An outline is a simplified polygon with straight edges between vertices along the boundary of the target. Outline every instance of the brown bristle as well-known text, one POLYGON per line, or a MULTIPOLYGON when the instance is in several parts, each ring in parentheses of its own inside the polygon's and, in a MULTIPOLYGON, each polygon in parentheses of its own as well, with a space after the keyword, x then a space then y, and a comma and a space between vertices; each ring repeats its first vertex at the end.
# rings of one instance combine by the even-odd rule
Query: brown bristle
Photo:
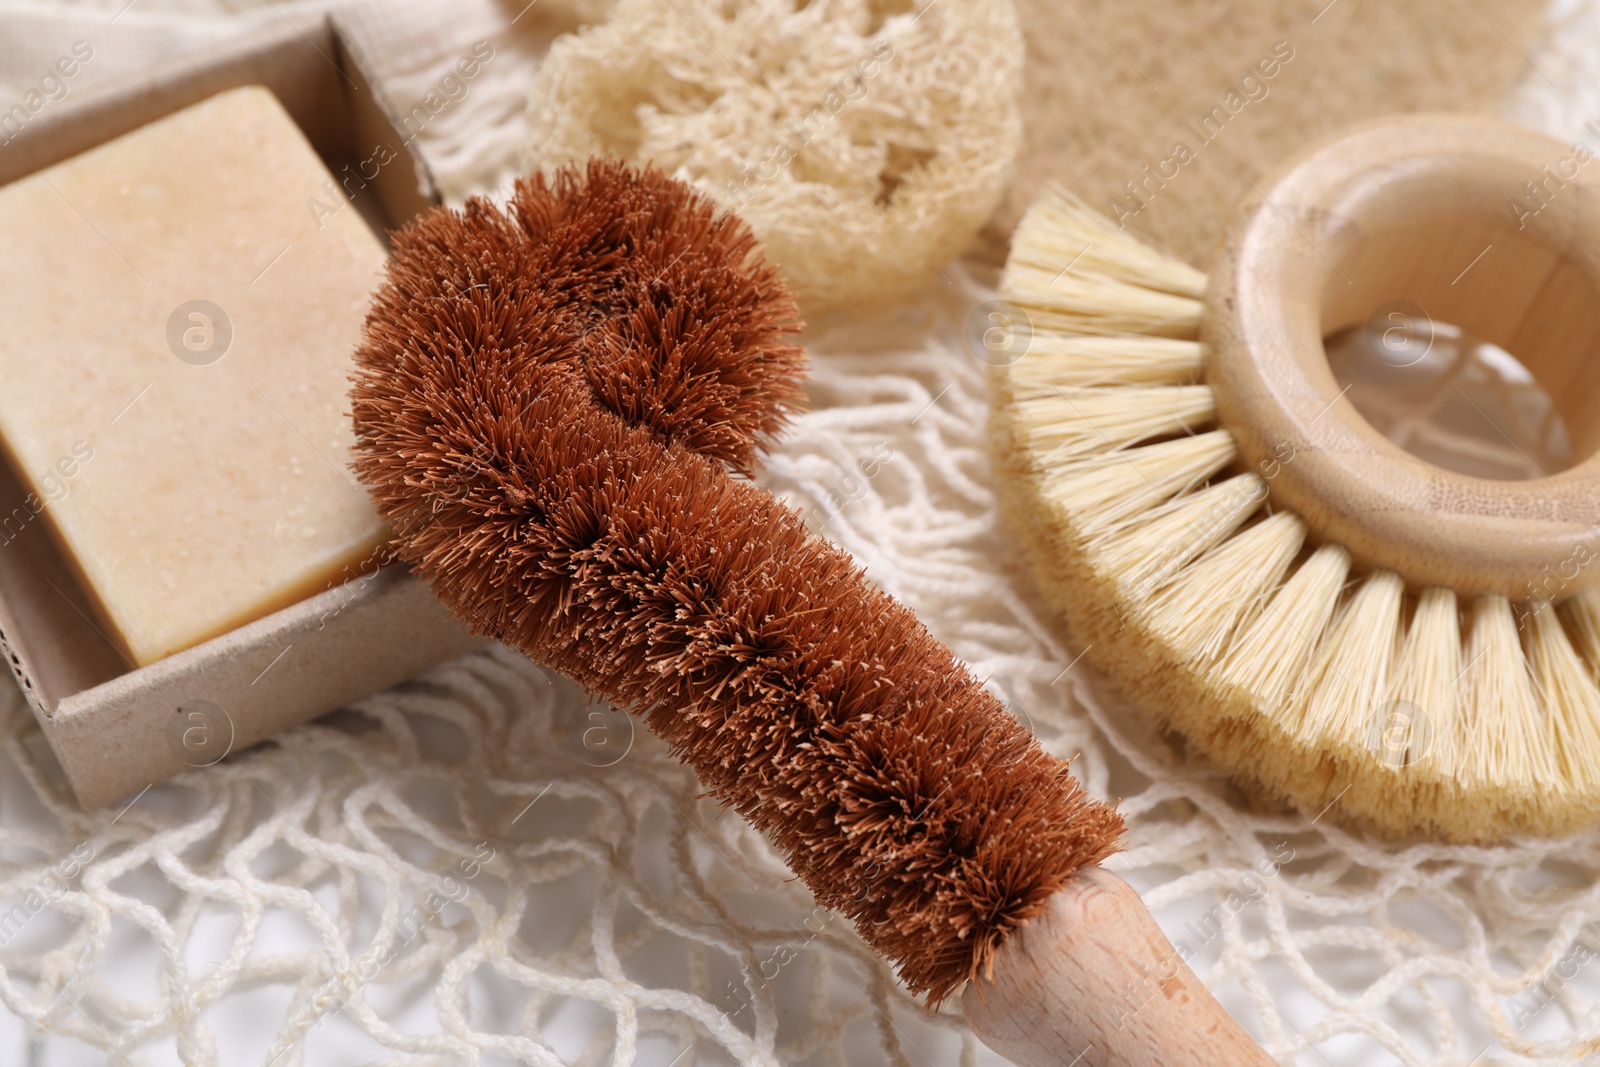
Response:
POLYGON ((1113 852, 1123 824, 1115 811, 1093 799, 905 608, 869 584, 847 553, 808 533, 797 513, 728 469, 751 470, 762 437, 778 429, 799 392, 794 303, 742 224, 664 174, 594 161, 586 168, 519 183, 508 213, 476 199, 459 212, 436 208, 401 231, 358 352, 353 404, 360 475, 396 531, 400 555, 476 631, 502 640, 644 718, 714 794, 768 834, 822 905, 845 914, 913 989, 939 1001, 987 967, 997 947, 1079 869, 1113 852))

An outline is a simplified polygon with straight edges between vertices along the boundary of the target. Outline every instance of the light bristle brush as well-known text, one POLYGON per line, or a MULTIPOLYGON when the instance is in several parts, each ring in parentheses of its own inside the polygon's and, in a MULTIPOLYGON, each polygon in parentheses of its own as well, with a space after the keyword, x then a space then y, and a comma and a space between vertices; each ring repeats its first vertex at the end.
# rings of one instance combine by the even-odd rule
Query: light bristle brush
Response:
POLYGON ((460 211, 434 209, 399 232, 359 350, 353 398, 359 473, 394 529, 399 552, 458 616, 644 718, 714 795, 767 833, 822 906, 842 912, 912 989, 936 1004, 971 982, 963 1003, 980 1037, 1024 1066, 1270 1064, 1199 984, 1126 884, 1096 864, 1117 848, 1121 817, 1091 796, 903 606, 870 585, 847 553, 807 532, 799 515, 747 480, 763 437, 780 428, 798 392, 795 304, 741 222, 662 173, 593 161, 586 169, 520 182, 506 212, 475 198, 460 211))
POLYGON ((1206 275, 1145 246, 1085 206, 1060 194, 1036 204, 1017 230, 1002 286, 1022 330, 992 376, 992 440, 1006 503, 1049 601, 1065 615, 1087 658, 1240 782, 1384 836, 1429 835, 1460 842, 1493 842, 1515 832, 1562 834, 1600 819, 1600 472, 1600 262, 1600 176, 1587 151, 1493 120, 1429 114, 1357 126, 1303 153, 1262 181, 1206 275), (1506 347, 1548 387, 1582 461, 1567 470, 1526 481, 1498 481, 1447 471, 1399 449, 1361 418, 1332 375, 1322 341, 1396 299, 1506 347))

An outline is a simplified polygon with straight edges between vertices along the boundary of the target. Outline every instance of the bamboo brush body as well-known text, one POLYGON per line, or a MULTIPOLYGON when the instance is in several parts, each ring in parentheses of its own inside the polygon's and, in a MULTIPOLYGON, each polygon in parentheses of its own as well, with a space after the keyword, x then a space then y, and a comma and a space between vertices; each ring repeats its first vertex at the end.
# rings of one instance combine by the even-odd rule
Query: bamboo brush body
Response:
POLYGON ((353 394, 359 473, 394 528, 399 552, 461 618, 641 715, 714 794, 768 834, 822 905, 842 911, 913 989, 937 1003, 963 987, 979 1034, 1026 1067, 1197 1067, 1216 1062, 1261 1067, 1269 1062, 1196 981, 1128 886, 1096 864, 1116 848, 1122 819, 1083 789, 907 610, 869 584, 847 553, 807 533, 799 516, 745 479, 763 437, 780 426, 796 394, 800 355, 789 343, 795 306, 741 223, 661 173, 599 162, 520 184, 506 213, 483 201, 427 214, 395 235, 394 258, 368 318, 353 394), (1135 1014, 1121 996, 1144 975, 1159 972, 1165 999, 1135 1014))
POLYGON ((1507 832, 1564 833, 1600 819, 1600 600, 1594 568, 1551 571, 1565 559, 1594 557, 1600 510, 1600 459, 1527 483, 1496 482, 1443 471, 1400 451, 1360 420, 1330 373, 1320 340, 1397 296, 1503 344, 1551 383, 1581 452, 1592 452, 1597 405, 1594 346, 1600 339, 1600 186, 1574 177, 1533 220, 1514 213, 1526 174, 1572 150, 1546 138, 1487 120, 1426 116, 1363 126, 1284 165, 1234 227, 1209 277, 1146 247, 1065 195, 1037 203, 1018 229, 1002 286, 1028 332, 993 376, 992 440, 1006 511, 1021 535, 1046 598, 1065 615, 1088 659, 1238 780, 1296 805, 1389 836, 1423 834, 1463 842, 1499 841, 1507 832))

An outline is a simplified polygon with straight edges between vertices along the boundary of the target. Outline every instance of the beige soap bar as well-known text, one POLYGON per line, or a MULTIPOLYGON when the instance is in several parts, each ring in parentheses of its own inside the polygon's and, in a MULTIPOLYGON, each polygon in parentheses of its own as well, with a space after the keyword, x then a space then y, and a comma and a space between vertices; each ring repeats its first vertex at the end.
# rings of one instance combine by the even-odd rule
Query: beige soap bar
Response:
POLYGON ((0 432, 10 464, 34 494, 23 508, 0 518, 0 552, 27 522, 47 522, 101 612, 97 624, 132 662, 142 666, 277 610, 348 576, 379 543, 382 523, 351 474, 347 377, 371 290, 379 282, 386 252, 285 111, 267 90, 253 87, 229 91, 0 189, 0 432))

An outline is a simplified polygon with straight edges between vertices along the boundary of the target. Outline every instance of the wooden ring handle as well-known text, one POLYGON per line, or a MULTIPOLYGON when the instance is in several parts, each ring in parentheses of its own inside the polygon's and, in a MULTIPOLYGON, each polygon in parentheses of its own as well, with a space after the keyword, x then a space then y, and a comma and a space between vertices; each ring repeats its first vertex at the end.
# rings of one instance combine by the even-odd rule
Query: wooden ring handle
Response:
POLYGON ((1114 873, 1097 866, 1083 869, 1051 897, 1046 910, 1010 937, 995 956, 992 977, 970 984, 961 1001, 968 1024, 986 1044, 1023 1067, 1271 1067, 1273 1062, 1212 997, 1158 927, 1136 892, 1114 873))
MULTIPOLYGON (((1423 115, 1387 119, 1353 128, 1293 158, 1258 185, 1261 196, 1231 227, 1209 280, 1202 330, 1206 380, 1215 390, 1219 419, 1237 438, 1243 459, 1267 480, 1274 503, 1299 513, 1317 539, 1341 543, 1366 565, 1394 570, 1414 587, 1439 585, 1467 595, 1492 594, 1526 600, 1548 586, 1548 572, 1600 535, 1600 162, 1587 149, 1498 121, 1467 116, 1423 115), (1322 339, 1399 299, 1504 347, 1524 363, 1553 397, 1581 461, 1568 470, 1521 482, 1485 479, 1441 469, 1400 449, 1375 431, 1342 395, 1328 365, 1322 339)), ((1563 595, 1600 586, 1600 568, 1590 567, 1563 583, 1563 595)))

